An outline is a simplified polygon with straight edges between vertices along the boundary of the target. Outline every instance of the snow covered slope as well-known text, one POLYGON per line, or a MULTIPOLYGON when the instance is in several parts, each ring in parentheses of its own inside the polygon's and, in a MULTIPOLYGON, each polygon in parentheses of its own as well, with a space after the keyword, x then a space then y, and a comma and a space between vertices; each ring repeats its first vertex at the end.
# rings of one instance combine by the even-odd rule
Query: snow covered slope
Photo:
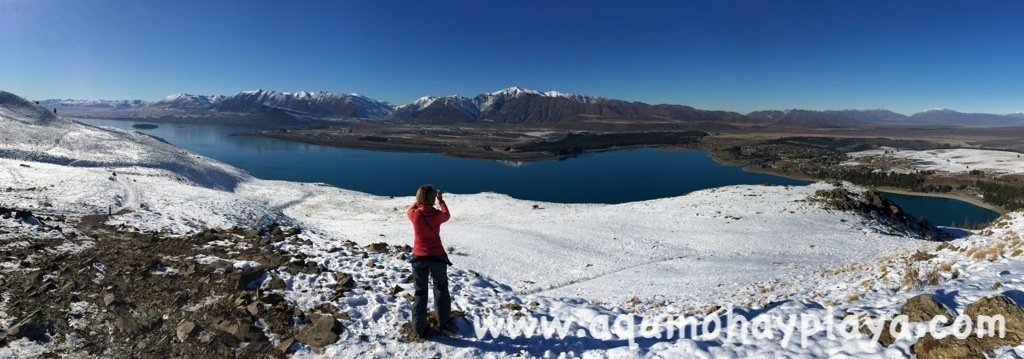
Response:
POLYGON ((136 166, 167 170, 202 187, 229 189, 250 176, 241 170, 178 148, 153 137, 138 133, 96 127, 75 122, 57 116, 38 105, 9 93, 0 91, 0 157, 22 160, 43 162, 78 167, 107 167, 136 166))
MULTIPOLYGON (((524 201, 493 193, 451 196, 448 201, 454 218, 443 228, 445 244, 454 248, 452 259, 461 267, 485 273, 521 292, 621 303, 633 297, 669 296, 690 302, 705 303, 724 297, 730 292, 767 279, 804 276, 825 264, 854 262, 918 245, 918 239, 890 235, 887 229, 851 213, 831 212, 805 200, 827 184, 819 184, 803 187, 736 186, 700 191, 679 197, 617 205, 561 204, 524 201)), ((409 205, 410 198, 383 198, 327 187, 303 186, 285 182, 253 181, 239 187, 238 194, 267 202, 303 226, 322 229, 330 237, 358 242, 379 241, 397 245, 409 243, 407 221, 402 210, 409 205)))

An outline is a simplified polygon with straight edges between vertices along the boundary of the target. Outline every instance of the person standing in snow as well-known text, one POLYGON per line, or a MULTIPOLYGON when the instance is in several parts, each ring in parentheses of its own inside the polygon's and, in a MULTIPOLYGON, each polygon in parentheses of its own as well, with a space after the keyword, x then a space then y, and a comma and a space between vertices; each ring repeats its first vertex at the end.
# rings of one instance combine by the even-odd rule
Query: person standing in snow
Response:
POLYGON ((417 190, 415 203, 411 205, 407 211, 407 217, 412 223, 414 231, 413 255, 411 261, 414 279, 414 298, 411 328, 420 339, 426 334, 427 320, 428 280, 432 278, 434 301, 440 331, 450 331, 449 324, 451 309, 451 301, 448 287, 447 266, 451 265, 439 235, 441 224, 447 222, 451 217, 443 197, 443 191, 436 190, 430 185, 423 185, 417 190), (440 204, 440 210, 434 208, 435 200, 440 204))

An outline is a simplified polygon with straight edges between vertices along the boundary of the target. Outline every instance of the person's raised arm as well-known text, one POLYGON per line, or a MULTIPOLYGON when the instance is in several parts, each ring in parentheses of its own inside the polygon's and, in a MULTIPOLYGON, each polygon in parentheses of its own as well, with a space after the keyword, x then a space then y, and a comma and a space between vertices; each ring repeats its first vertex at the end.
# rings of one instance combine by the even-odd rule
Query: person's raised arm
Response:
POLYGON ((442 223, 443 223, 449 220, 451 216, 448 208, 443 198, 444 192, 439 190, 437 193, 437 197, 438 203, 439 201, 442 223))

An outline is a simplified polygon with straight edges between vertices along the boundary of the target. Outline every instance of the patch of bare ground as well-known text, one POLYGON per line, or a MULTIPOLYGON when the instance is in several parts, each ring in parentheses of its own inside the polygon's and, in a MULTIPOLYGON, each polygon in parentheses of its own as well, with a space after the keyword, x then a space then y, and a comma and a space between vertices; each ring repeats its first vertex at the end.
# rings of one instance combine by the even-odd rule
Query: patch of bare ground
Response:
MULTIPOLYGON (((18 238, 8 243, 25 242, 29 245, 4 245, 0 254, 16 266, 2 270, 3 311, 14 321, 0 337, 0 345, 22 338, 40 342, 55 342, 47 356, 55 357, 74 356, 122 358, 155 357, 281 357, 301 343, 317 347, 334 343, 343 329, 337 313, 319 313, 302 311, 284 298, 285 283, 274 273, 317 273, 325 271, 315 263, 305 261, 302 255, 275 250, 274 244, 286 241, 301 241, 300 230, 283 228, 275 224, 263 229, 244 228, 212 229, 187 237, 173 238, 105 224, 107 216, 85 216, 73 225, 86 237, 70 234, 58 239, 18 238), (58 251, 54 249, 66 243, 77 243, 90 240, 92 245, 76 251, 58 251), (237 266, 240 260, 250 265, 237 266), (217 243, 240 244, 226 246, 217 243)), ((336 289, 340 296, 353 284, 350 277, 336 272, 340 284, 336 289)), ((68 226, 72 223, 49 223, 68 226)))

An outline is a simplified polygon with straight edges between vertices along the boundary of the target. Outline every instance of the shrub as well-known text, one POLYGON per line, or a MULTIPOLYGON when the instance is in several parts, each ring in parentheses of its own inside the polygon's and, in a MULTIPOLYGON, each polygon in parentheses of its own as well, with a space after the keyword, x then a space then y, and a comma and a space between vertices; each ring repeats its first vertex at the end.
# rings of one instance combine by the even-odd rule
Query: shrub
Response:
POLYGON ((913 266, 908 263, 900 284, 900 288, 906 291, 911 291, 920 289, 923 287, 922 283, 918 278, 920 273, 918 268, 913 266))
POLYGON ((938 285, 941 280, 941 276, 939 270, 933 269, 925 274, 924 282, 928 285, 938 285))

